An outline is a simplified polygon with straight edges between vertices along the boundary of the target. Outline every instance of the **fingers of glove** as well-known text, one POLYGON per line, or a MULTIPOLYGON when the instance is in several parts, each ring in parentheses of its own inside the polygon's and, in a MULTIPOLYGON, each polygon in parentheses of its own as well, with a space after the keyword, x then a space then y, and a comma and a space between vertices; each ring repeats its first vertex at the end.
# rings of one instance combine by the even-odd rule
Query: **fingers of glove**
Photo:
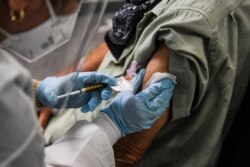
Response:
POLYGON ((145 102, 149 103, 151 100, 152 99, 160 93, 162 89, 161 87, 161 83, 157 83, 159 82, 155 83, 146 88, 142 91, 135 96, 137 96, 143 99, 144 99, 145 102))
POLYGON ((107 88, 103 88, 103 90, 101 92, 101 97, 103 100, 107 100, 111 97, 112 93, 112 89, 109 87, 105 87, 107 88))
POLYGON ((90 111, 91 111, 89 106, 89 102, 91 98, 90 94, 83 94, 81 98, 82 98, 80 105, 81 105, 81 112, 86 113, 90 111))
POLYGON ((88 104, 90 109, 90 111, 94 111, 98 105, 102 102, 102 100, 99 96, 99 98, 95 97, 92 97, 89 102, 88 104))
MULTIPOLYGON (((162 105, 165 101, 169 101, 169 98, 171 98, 174 86, 170 85, 169 85, 162 84, 162 82, 160 83, 155 83, 155 87, 153 89, 152 87, 151 93, 157 95, 151 98, 153 99, 150 100, 150 104, 152 104, 152 106, 157 106, 162 105), (157 86, 159 87, 156 87, 157 86)), ((170 84, 172 83, 167 80, 163 80, 166 81, 167 81, 168 84, 170 83, 170 84)))
POLYGON ((173 93, 173 89, 169 89, 165 90, 166 92, 167 93, 162 92, 165 94, 165 99, 166 99, 164 103, 162 104, 162 108, 159 108, 155 111, 159 114, 160 114, 166 110, 166 109, 170 107, 169 106, 173 93))
POLYGON ((150 85, 138 94, 140 96, 144 97, 149 101, 154 98, 162 91, 166 89, 170 90, 168 91, 173 91, 175 85, 173 81, 172 80, 168 78, 164 78, 164 79, 158 81, 150 85))
POLYGON ((164 89, 160 94, 153 99, 151 100, 150 104, 150 108, 155 110, 154 114, 158 115, 160 116, 169 106, 170 101, 172 96, 172 91, 168 89, 164 89))
POLYGON ((145 71, 144 67, 143 69, 141 69, 137 75, 133 78, 131 82, 133 87, 133 92, 136 93, 140 87, 142 83, 145 72, 145 71))
POLYGON ((97 106, 102 102, 101 96, 101 92, 99 91, 92 91, 94 92, 90 92, 90 100, 88 102, 88 106, 89 104, 90 111, 94 111, 97 106))
POLYGON ((159 107, 155 112, 155 116, 156 116, 160 117, 169 107, 169 105, 170 101, 165 101, 163 105, 162 103, 162 107, 159 107))
POLYGON ((81 111, 82 113, 86 113, 90 111, 89 105, 87 104, 86 104, 81 107, 81 111))
POLYGON ((80 108, 81 106, 81 112, 86 113, 90 111, 91 111, 90 108, 89 103, 92 98, 92 97, 91 93, 86 93, 88 94, 83 94, 82 93, 81 98, 76 98, 71 100, 75 100, 71 102, 76 102, 78 103, 74 105, 77 105, 78 107, 78 104, 80 108))
POLYGON ((116 84, 116 81, 114 77, 105 75, 105 74, 94 72, 85 72, 83 73, 84 72, 80 73, 79 74, 77 78, 77 83, 79 87, 83 87, 82 86, 94 84, 101 83, 107 84, 108 86, 112 86, 116 84))
POLYGON ((149 108, 156 111, 155 114, 160 115, 169 107, 170 99, 171 101, 173 91, 173 87, 165 89, 164 89, 159 93, 160 94, 154 97, 156 98, 151 99, 150 103, 149 104, 149 108))
POLYGON ((162 106, 165 102, 166 99, 164 98, 164 94, 161 93, 159 94, 153 98, 151 100, 149 104, 148 102, 148 108, 149 106, 150 110, 155 111, 159 108, 162 108, 162 106))

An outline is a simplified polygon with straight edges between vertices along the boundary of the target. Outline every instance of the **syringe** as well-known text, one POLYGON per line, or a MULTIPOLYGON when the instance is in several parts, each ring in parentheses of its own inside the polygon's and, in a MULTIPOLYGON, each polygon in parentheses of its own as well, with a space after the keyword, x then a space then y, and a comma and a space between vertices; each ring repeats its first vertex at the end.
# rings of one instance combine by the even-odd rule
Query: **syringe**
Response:
MULTIPOLYGON (((81 94, 97 90, 103 88, 107 86, 106 84, 100 83, 101 84, 96 84, 88 86, 85 87, 76 91, 71 92, 61 95, 57 96, 58 100, 59 99, 67 97, 74 95, 81 94)), ((111 87, 113 90, 118 92, 123 91, 133 91, 133 89, 132 84, 128 81, 122 76, 117 78, 116 79, 116 84, 115 86, 111 86, 111 87)))
POLYGON ((85 87, 76 91, 71 92, 61 95, 57 96, 58 99, 64 98, 70 96, 74 95, 81 94, 89 92, 102 88, 106 87, 106 85, 101 83, 102 84, 96 84, 88 86, 85 87))

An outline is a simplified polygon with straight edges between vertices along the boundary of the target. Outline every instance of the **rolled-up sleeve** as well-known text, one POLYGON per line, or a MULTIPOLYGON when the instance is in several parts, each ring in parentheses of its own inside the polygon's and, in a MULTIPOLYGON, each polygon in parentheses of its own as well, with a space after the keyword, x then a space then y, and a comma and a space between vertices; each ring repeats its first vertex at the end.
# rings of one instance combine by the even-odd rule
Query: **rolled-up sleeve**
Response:
POLYGON ((213 29, 210 23, 210 18, 200 11, 187 7, 175 8, 173 5, 171 8, 159 10, 152 10, 152 13, 146 15, 143 21, 138 25, 138 29, 142 29, 143 26, 147 25, 141 33, 134 49, 136 59, 138 59, 140 64, 146 64, 157 46, 157 42, 163 42, 170 48, 169 67, 169 72, 177 77, 177 84, 173 95, 172 102, 173 120, 188 116, 195 110, 195 106, 197 106, 204 95, 209 77, 209 66, 208 61, 212 53, 213 41, 213 29), (150 19, 150 24, 148 23, 150 19))

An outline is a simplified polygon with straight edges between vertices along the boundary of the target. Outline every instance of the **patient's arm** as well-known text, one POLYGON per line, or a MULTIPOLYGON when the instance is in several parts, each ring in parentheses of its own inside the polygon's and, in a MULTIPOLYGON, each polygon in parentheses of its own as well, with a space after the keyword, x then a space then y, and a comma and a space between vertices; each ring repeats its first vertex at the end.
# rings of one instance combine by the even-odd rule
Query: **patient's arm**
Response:
MULTIPOLYGON (((135 133, 128 135, 125 137, 120 139, 114 146, 115 157, 116 163, 116 167, 121 167, 130 166, 134 164, 142 157, 146 150, 149 146, 154 138, 161 128, 167 121, 170 115, 170 110, 168 109, 156 122, 150 129, 145 130, 141 132, 135 133)), ((146 73, 144 77, 142 88, 143 88, 153 73, 158 72, 168 72, 168 65, 169 49, 163 44, 162 43, 153 55, 146 68, 146 73)))
POLYGON ((101 63, 103 59, 108 51, 108 48, 105 42, 104 42, 100 44, 89 52, 85 57, 83 64, 81 66, 81 71, 96 71, 101 63))
MULTIPOLYGON (((141 158, 148 147, 158 132, 168 119, 170 114, 170 109, 162 115, 150 129, 137 133, 132 134, 125 137, 119 140, 114 146, 115 158, 117 167, 124 166, 129 166, 137 162, 141 158)), ((169 51, 167 47, 161 44, 152 57, 147 66, 147 70, 144 79, 142 88, 151 76, 155 72, 168 72, 168 57, 169 51)), ((106 44, 103 43, 97 47, 94 51, 92 51, 87 55, 82 67, 81 71, 87 71, 96 70, 100 64, 105 54, 108 50, 106 44)), ((59 74, 62 75, 70 72, 76 67, 71 67, 59 74)), ((44 123, 40 120, 43 125, 44 123)))

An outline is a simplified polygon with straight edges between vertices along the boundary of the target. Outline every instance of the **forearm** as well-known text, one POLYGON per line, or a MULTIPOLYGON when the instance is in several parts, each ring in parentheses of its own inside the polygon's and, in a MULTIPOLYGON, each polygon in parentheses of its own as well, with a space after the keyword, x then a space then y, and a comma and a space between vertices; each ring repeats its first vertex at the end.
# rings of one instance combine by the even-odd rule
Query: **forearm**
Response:
MULTIPOLYGON (((141 132, 131 134, 126 136, 127 137, 122 138, 114 145, 114 149, 116 161, 116 165, 117 167, 122 166, 129 166, 135 163, 142 157, 144 153, 151 143, 155 136, 161 128, 167 121, 170 115, 170 110, 168 109, 155 123, 150 129, 145 130, 141 132)), ((168 61, 169 49, 163 44, 162 43, 153 55, 151 59, 148 63, 146 68, 146 72, 144 78, 142 86, 142 88, 144 88, 146 83, 155 72, 168 72, 168 61)))
MULTIPOLYGON (((169 70, 168 71, 169 66, 168 65, 169 59, 168 54, 169 56, 169 49, 163 44, 161 44, 154 54, 151 59, 147 65, 146 69, 146 73, 145 73, 142 85, 142 89, 146 88, 145 87, 145 85, 151 77, 155 72, 168 72, 169 70)), ((151 143, 155 136, 168 119, 170 115, 171 110, 170 109, 166 109, 166 111, 155 123, 152 127, 152 128, 145 130, 140 133, 139 134, 143 136, 144 140, 144 145, 141 145, 141 149, 142 153, 144 153, 151 143)), ((137 137, 137 142, 139 142, 135 144, 139 144, 140 143, 142 138, 137 137)))
POLYGON ((96 71, 104 58, 107 52, 108 52, 108 48, 105 42, 104 42, 100 44, 89 52, 84 58, 83 64, 81 66, 81 71, 96 71))

